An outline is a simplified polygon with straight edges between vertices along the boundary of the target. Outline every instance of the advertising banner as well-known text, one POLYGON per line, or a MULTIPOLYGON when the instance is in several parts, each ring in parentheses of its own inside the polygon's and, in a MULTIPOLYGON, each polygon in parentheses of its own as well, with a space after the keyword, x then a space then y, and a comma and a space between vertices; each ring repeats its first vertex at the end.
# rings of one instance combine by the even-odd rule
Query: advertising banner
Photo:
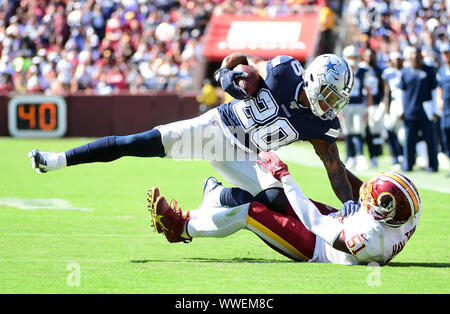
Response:
POLYGON ((307 61, 310 56, 314 54, 319 38, 319 17, 316 11, 293 15, 282 15, 274 17, 263 17, 252 15, 235 15, 231 14, 215 15, 211 18, 209 30, 206 34, 203 53, 211 61, 220 61, 230 53, 238 51, 247 53, 267 59, 281 54, 293 56, 301 61, 307 61))

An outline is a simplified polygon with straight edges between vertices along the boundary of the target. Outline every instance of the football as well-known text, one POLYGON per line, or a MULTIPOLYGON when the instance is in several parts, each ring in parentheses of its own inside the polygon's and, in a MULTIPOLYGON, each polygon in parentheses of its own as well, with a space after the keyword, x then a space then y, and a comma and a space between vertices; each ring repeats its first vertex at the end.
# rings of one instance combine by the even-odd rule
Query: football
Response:
POLYGON ((247 77, 243 77, 236 79, 236 82, 239 86, 240 87, 245 90, 248 96, 254 96, 259 89, 260 77, 256 70, 254 69, 250 66, 242 64, 238 64, 233 70, 235 71, 239 71, 247 73, 248 75, 247 77))

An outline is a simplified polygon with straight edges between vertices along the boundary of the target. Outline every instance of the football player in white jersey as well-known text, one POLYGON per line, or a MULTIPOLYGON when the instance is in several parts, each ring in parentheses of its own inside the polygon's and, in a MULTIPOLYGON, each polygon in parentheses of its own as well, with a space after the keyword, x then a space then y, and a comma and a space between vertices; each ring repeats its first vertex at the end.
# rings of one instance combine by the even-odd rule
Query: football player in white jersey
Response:
POLYGON ((403 157, 403 148, 399 140, 399 136, 404 135, 404 125, 401 117, 403 113, 402 96, 402 91, 398 86, 401 79, 401 70, 403 66, 403 57, 401 53, 396 50, 389 55, 391 65, 383 71, 382 76, 385 86, 384 102, 386 106, 387 115, 385 117, 385 125, 388 135, 388 143, 392 158, 392 165, 391 170, 396 171, 400 170, 403 157))
POLYGON ((361 206, 352 211, 338 211, 326 205, 313 201, 306 197, 289 172, 287 166, 273 152, 260 154, 261 160, 257 162, 282 183, 288 201, 285 211, 281 213, 270 209, 270 205, 254 202, 233 207, 220 206, 215 199, 219 190, 225 188, 217 182, 206 187, 203 202, 199 209, 184 212, 169 205, 156 187, 150 191, 149 204, 156 231, 164 234, 169 242, 188 242, 197 237, 224 237, 243 229, 251 230, 272 248, 291 259, 299 261, 353 265, 375 262, 381 265, 386 264, 402 250, 415 231, 421 214, 421 201, 417 190, 413 183, 402 174, 391 172, 380 172, 362 183, 359 191, 361 206))
POLYGON ((377 92, 376 88, 378 84, 372 68, 367 65, 367 63, 361 61, 360 53, 356 46, 351 45, 344 48, 343 54, 351 66, 355 77, 354 82, 354 87, 350 96, 349 103, 341 113, 341 122, 347 150, 347 157, 346 166, 348 169, 367 170, 369 166, 364 155, 364 140, 366 131, 369 108, 373 106, 373 95, 377 92))

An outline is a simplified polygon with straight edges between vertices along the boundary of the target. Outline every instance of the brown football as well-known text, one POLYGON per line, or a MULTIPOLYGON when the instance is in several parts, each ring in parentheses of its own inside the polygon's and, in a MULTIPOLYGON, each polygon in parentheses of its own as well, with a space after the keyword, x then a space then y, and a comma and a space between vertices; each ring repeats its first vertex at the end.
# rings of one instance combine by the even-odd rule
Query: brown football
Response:
POLYGON ((247 73, 248 75, 247 77, 243 77, 236 79, 236 82, 239 86, 240 87, 245 90, 248 96, 254 96, 257 92, 259 89, 260 77, 258 73, 251 67, 247 65, 242 64, 238 64, 233 70, 235 71, 239 71, 247 73))

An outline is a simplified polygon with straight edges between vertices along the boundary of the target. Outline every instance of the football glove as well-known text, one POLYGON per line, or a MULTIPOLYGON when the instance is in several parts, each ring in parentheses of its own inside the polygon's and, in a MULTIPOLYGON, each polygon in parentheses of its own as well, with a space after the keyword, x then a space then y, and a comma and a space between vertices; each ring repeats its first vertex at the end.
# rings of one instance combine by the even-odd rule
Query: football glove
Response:
POLYGON ((356 203, 352 200, 348 200, 341 206, 340 210, 342 217, 352 216, 354 214, 359 210, 360 206, 360 204, 358 203, 356 203))
POLYGON ((257 156, 261 159, 256 162, 271 173, 276 179, 280 181, 283 176, 288 175, 290 174, 288 168, 288 166, 283 162, 282 162, 276 154, 272 152, 260 152, 257 156))
POLYGON ((240 87, 235 83, 235 79, 242 77, 246 77, 249 75, 244 72, 235 71, 225 68, 221 68, 215 72, 214 77, 217 82, 221 85, 222 89, 236 99, 244 99, 248 97, 247 93, 240 87))

